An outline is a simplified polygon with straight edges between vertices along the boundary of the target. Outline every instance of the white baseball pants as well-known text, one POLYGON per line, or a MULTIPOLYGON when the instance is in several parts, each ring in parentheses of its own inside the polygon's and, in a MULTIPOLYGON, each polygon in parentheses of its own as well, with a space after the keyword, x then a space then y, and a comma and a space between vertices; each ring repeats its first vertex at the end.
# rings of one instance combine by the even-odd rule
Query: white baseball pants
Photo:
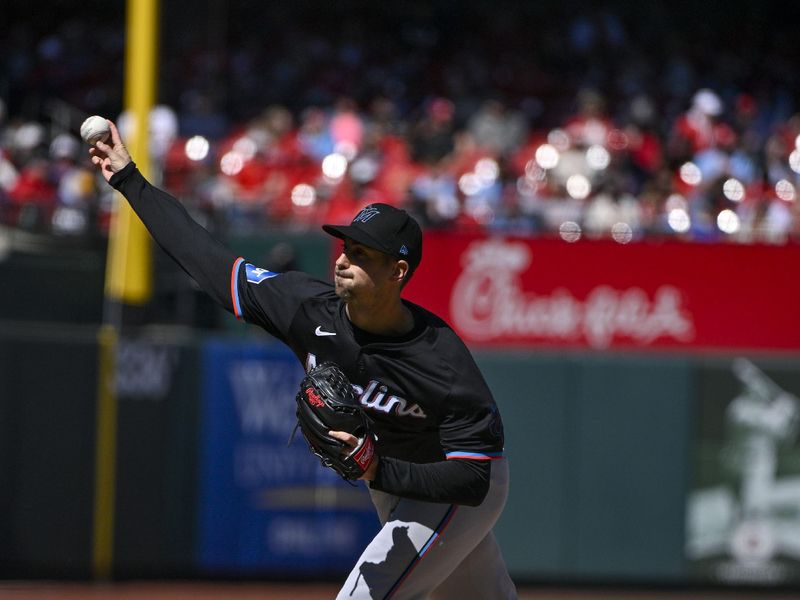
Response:
POLYGON ((518 597, 491 529, 504 508, 508 493, 509 476, 507 459, 492 461, 490 489, 483 503, 476 507, 425 502, 401 498, 375 490, 369 490, 383 527, 363 552, 337 596, 337 600, 513 600, 518 597))

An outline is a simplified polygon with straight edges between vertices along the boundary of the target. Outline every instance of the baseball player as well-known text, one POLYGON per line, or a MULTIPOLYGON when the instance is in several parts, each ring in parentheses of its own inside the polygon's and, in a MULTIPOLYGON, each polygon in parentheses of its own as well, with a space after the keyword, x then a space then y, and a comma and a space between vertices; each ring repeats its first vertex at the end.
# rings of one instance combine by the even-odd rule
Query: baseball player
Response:
MULTIPOLYGON (((324 231, 342 240, 342 251, 335 264, 333 285, 299 272, 276 273, 258 267, 235 255, 193 220, 175 198, 147 182, 132 161, 112 122, 110 144, 99 142, 89 152, 108 183, 123 194, 158 243, 213 298, 238 318, 259 326, 288 345, 308 370, 327 360, 341 366, 373 423, 376 456, 364 475, 382 527, 364 551, 339 592, 337 599, 403 599, 504 600, 518 597, 491 529, 506 503, 509 481, 508 466, 503 454, 503 424, 493 397, 466 346, 440 318, 401 297, 401 291, 421 261, 423 239, 417 222, 404 211, 379 203, 364 208, 348 226, 324 225, 324 231)), ((345 432, 330 433, 354 447, 356 438, 345 432)))

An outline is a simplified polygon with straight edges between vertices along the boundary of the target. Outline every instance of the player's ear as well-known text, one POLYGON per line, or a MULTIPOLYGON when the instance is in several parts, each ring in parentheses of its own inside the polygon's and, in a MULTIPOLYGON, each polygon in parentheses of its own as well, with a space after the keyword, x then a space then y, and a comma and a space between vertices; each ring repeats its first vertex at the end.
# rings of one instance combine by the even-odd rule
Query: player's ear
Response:
POLYGON ((398 260, 395 264, 392 274, 392 279, 401 283, 407 278, 409 271, 410 267, 408 262, 404 260, 398 260))

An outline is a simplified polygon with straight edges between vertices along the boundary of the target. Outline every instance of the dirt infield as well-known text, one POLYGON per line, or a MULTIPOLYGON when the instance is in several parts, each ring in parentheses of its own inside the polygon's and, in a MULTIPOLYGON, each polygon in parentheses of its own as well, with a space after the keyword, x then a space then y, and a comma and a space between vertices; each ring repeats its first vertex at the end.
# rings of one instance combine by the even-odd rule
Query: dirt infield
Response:
MULTIPOLYGON (((0 582, 0 600, 222 600, 328 600, 334 598, 338 588, 333 584, 279 584, 180 582, 131 582, 107 584, 87 584, 32 582, 0 582)), ((797 600, 798 594, 778 594, 762 592, 729 591, 653 590, 617 590, 561 589, 547 586, 543 588, 530 588, 520 589, 519 600, 672 600, 680 598, 695 600, 797 600)), ((463 600, 491 600, 491 599, 465 599, 463 600)))

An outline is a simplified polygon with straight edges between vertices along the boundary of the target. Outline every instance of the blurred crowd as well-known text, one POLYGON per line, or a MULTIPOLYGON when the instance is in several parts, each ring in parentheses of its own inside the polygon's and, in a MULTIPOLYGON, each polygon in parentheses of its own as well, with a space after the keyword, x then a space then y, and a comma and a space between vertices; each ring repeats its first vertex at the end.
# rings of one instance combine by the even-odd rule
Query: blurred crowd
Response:
MULTIPOLYGON (((452 22, 435 10, 389 25, 352 17, 336 29, 297 20, 295 13, 271 15, 258 30, 213 43, 191 26, 162 49, 161 102, 149 116, 153 179, 180 198, 201 223, 225 235, 251 234, 270 228, 305 230, 327 221, 345 221, 368 202, 379 201, 405 207, 419 217, 425 227, 576 239, 609 237, 621 243, 644 238, 779 244, 800 239, 800 208, 796 199, 800 170, 800 110, 793 59, 798 45, 765 15, 720 13, 712 31, 687 22, 677 38, 668 20, 681 18, 654 2, 647 19, 607 7, 579 13, 564 11, 543 22, 532 6, 511 14, 475 1, 473 12, 452 22)), ((120 112, 122 23, 103 23, 103 35, 87 38, 90 20, 69 20, 47 31, 17 23, 0 45, 5 100, 0 107, 0 222, 8 226, 58 235, 106 235, 114 197, 87 161, 87 146, 76 137, 81 118, 97 112, 117 120, 124 137, 132 131, 131 116, 120 112)), ((260 8, 246 4, 235 16, 256 22, 260 8)))

